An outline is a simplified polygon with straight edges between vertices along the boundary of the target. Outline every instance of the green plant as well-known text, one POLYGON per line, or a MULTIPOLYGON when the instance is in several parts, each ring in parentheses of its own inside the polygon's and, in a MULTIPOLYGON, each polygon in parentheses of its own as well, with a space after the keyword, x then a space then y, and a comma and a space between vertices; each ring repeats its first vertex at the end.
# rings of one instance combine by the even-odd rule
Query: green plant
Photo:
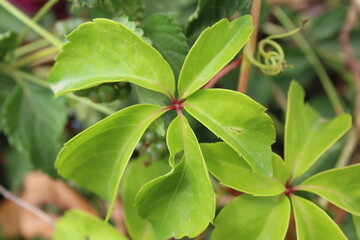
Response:
MULTIPOLYGON (((346 90, 352 93, 351 97, 346 96, 331 83, 335 79, 322 65, 324 61, 335 72, 343 74, 344 68, 341 58, 336 59, 329 53, 330 45, 319 51, 311 46, 287 16, 294 14, 265 4, 260 15, 261 1, 252 1, 253 28, 251 19, 247 14, 251 1, 227 0, 199 0, 196 6, 195 0, 161 1, 72 0, 71 17, 64 21, 56 21, 55 29, 45 29, 38 22, 57 0, 51 0, 42 7, 31 20, 6 1, 0 1, 0 5, 28 26, 20 32, 8 31, 0 35, 0 58, 1 86, 0 90, 1 130, 10 144, 9 154, 5 157, 10 166, 0 168, 11 181, 8 187, 15 191, 19 189, 23 175, 32 169, 40 169, 56 178, 60 176, 70 180, 70 185, 77 189, 85 188, 106 200, 109 206, 104 207, 98 197, 83 190, 105 220, 74 210, 69 211, 56 222, 54 240, 132 239, 137 240, 194 239, 199 240, 282 239, 294 233, 291 218, 292 212, 295 218, 297 239, 346 239, 343 230, 351 240, 345 227, 353 224, 359 233, 360 223, 359 163, 345 167, 352 153, 353 129, 343 141, 333 144, 348 131, 351 125, 351 117, 345 113, 356 93, 350 85, 346 90), (289 79, 297 78, 304 87, 318 87, 311 68, 318 74, 327 96, 320 107, 313 99, 314 93, 306 95, 313 108, 304 103, 305 91, 295 81, 291 84, 287 101, 283 90, 288 89, 289 79), (341 230, 327 214, 334 214, 327 206, 327 201, 352 214, 353 222, 340 224, 341 230), (128 238, 114 229, 108 222, 115 219, 120 195, 128 238), (248 96, 231 90, 210 89, 216 82, 220 87, 235 89, 237 71, 223 77, 241 64, 239 91, 246 92, 249 79, 248 96), (90 127, 68 141, 58 155, 54 168, 55 155, 60 148, 60 136, 74 135, 82 129, 81 125, 74 129, 72 124, 80 124, 90 127), (60 50, 50 74, 50 63, 35 65, 55 53, 60 50), (305 60, 299 49, 294 48, 290 38, 279 39, 297 32, 292 36, 309 61, 305 60), (45 39, 38 40, 28 37, 30 28, 45 39), (256 44, 255 34, 258 30, 267 35, 256 44), (266 17, 271 13, 286 29, 266 17), (183 11, 186 5, 196 7, 196 12, 183 11), (168 9, 177 9, 183 16, 170 13, 168 9), (261 71, 251 71, 251 64, 258 67, 261 71), (266 109, 252 98, 269 107, 267 116, 266 109), (327 99, 334 109, 327 110, 327 99), (223 202, 230 197, 234 200, 228 204, 223 202), (66 44, 62 36, 69 33, 66 44), (211 131, 202 131, 200 125, 204 126, 211 131), (49 88, 59 97, 55 100, 49 88), (279 141, 275 144, 275 129, 279 141), (50 75, 48 82, 41 78, 50 75), (333 119, 325 119, 316 112, 333 119), (283 112, 287 118, 283 126, 283 112), (284 161, 280 156, 284 148, 284 161), (293 65, 294 69, 284 69, 293 65), (82 23, 95 18, 92 22, 82 23)), ((334 14, 324 18, 325 26, 320 21, 310 26, 310 38, 323 47, 321 40, 337 33, 342 20, 336 9, 335 24, 328 24, 334 14)), ((35 213, 54 227, 52 219, 39 209, 35 213)), ((17 198, 0 185, 0 193, 11 200, 17 198)), ((344 77, 351 84, 351 73, 344 77)), ((0 148, 4 138, 0 134, 0 148)))
POLYGON ((244 95, 233 91, 217 89, 198 90, 235 56, 248 40, 252 30, 251 17, 245 16, 231 22, 223 19, 202 33, 186 58, 179 77, 178 86, 179 97, 175 98, 175 80, 171 69, 158 52, 125 26, 113 21, 102 19, 95 19, 93 23, 85 23, 67 37, 69 41, 56 58, 56 62, 49 78, 56 96, 73 91, 77 91, 108 82, 129 81, 142 87, 162 93, 169 97, 170 106, 160 106, 145 104, 135 105, 122 110, 106 118, 78 135, 67 143, 59 154, 55 165, 60 175, 73 180, 82 186, 96 193, 111 203, 107 216, 108 220, 120 186, 120 180, 133 151, 145 130, 157 118, 168 111, 175 110, 178 115, 171 123, 167 132, 167 143, 170 154, 169 162, 172 167, 170 172, 146 185, 138 194, 137 201, 140 215, 151 222, 159 239, 188 236, 193 237, 202 232, 213 219, 215 211, 215 197, 198 143, 195 136, 182 112, 183 108, 245 157, 254 171, 262 175, 272 175, 270 146, 274 141, 275 134, 271 119, 264 112, 265 108, 244 95), (181 162, 175 162, 175 155, 183 151, 181 162), (253 141, 257 141, 257 145, 253 146, 253 141), (166 213, 174 210, 173 214, 166 213), (161 199, 158 192, 162 192, 161 199))
POLYGON ((294 179, 304 174, 327 149, 351 127, 351 117, 345 113, 331 120, 327 120, 321 117, 308 105, 304 103, 304 92, 298 83, 293 82, 289 91, 285 138, 285 157, 283 161, 277 154, 273 155, 272 163, 274 175, 270 177, 260 176, 254 173, 244 159, 225 143, 201 144, 201 148, 209 170, 221 183, 244 193, 229 204, 221 211, 214 222, 215 228, 212 236, 212 240, 229 239, 284 239, 289 223, 291 208, 294 214, 297 232, 297 239, 347 239, 338 227, 325 212, 303 196, 300 191, 306 191, 317 194, 341 208, 355 215, 359 215, 360 207, 358 203, 360 198, 359 189, 359 178, 360 164, 329 170, 315 175, 298 184, 294 184, 294 179))

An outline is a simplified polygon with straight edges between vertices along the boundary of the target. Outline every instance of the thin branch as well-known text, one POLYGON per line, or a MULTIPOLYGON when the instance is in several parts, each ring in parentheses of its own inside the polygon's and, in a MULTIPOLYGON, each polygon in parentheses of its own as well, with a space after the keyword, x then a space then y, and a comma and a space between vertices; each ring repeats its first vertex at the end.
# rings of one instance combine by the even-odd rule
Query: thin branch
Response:
POLYGON ((21 199, 14 195, 10 192, 5 189, 1 184, 0 187, 0 194, 4 196, 5 198, 23 208, 31 212, 37 216, 41 219, 48 223, 51 227, 54 227, 55 226, 55 222, 53 218, 46 213, 40 209, 21 199))
POLYGON ((211 79, 203 88, 204 89, 212 88, 222 77, 226 75, 233 70, 240 66, 242 61, 242 56, 244 55, 240 55, 240 57, 235 60, 234 61, 230 63, 226 66, 211 79))
MULTIPOLYGON (((74 93, 70 93, 65 95, 66 98, 80 103, 92 108, 106 115, 110 115, 116 112, 116 111, 109 108, 103 105, 95 103, 90 100, 86 98, 79 97, 73 94, 74 93)), ((12 74, 17 76, 22 79, 32 82, 36 84, 50 89, 50 84, 44 79, 35 76, 25 72, 19 70, 15 70, 11 72, 13 73, 12 74)))
MULTIPOLYGON (((357 139, 360 140, 360 67, 357 60, 352 47, 349 35, 356 24, 358 19, 358 15, 356 3, 354 0, 350 5, 348 9, 347 18, 343 26, 340 36, 341 44, 343 51, 347 57, 347 64, 354 77, 355 87, 356 87, 354 116, 357 139)), ((357 144, 360 144, 359 140, 357 144)))
MULTIPOLYGON (((250 41, 246 44, 244 51, 245 54, 248 55, 252 56, 254 54, 256 46, 258 29, 259 20, 260 16, 261 4, 262 4, 261 0, 253 0, 252 5, 251 13, 253 21, 254 29, 253 33, 252 33, 250 41)), ((251 68, 251 64, 247 58, 245 57, 242 64, 241 64, 239 80, 238 85, 238 89, 237 89, 239 92, 246 93, 249 77, 251 68)))

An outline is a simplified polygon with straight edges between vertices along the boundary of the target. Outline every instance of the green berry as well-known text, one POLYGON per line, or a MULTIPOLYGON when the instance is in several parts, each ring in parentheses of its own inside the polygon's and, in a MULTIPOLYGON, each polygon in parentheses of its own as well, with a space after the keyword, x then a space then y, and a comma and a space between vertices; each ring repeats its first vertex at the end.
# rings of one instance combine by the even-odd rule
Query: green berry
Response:
POLYGON ((130 83, 124 82, 117 82, 116 85, 120 88, 127 87, 129 84, 130 83))
POLYGON ((91 8, 92 8, 98 5, 99 3, 99 1, 97 0, 86 0, 86 5, 91 8))
POLYGON ((154 132, 148 131, 147 131, 144 136, 144 141, 148 144, 149 144, 153 143, 156 139, 156 134, 154 132))
POLYGON ((145 153, 149 158, 151 161, 156 160, 160 157, 159 153, 156 151, 155 144, 151 144, 145 151, 145 153))
POLYGON ((130 85, 128 84, 129 85, 119 88, 118 92, 118 96, 120 100, 124 101, 125 100, 129 97, 131 89, 130 85))
POLYGON ((88 95, 89 89, 84 89, 76 91, 73 93, 77 96, 82 97, 88 97, 88 95))
POLYGON ((115 88, 112 85, 104 84, 100 86, 97 91, 99 100, 102 102, 106 102, 107 103, 113 101, 117 98, 117 92, 115 88))
POLYGON ((99 98, 98 93, 96 88, 93 88, 89 90, 88 95, 89 99, 94 102, 96 103, 100 103, 101 102, 99 98))
POLYGON ((164 142, 157 142, 155 145, 155 149, 158 153, 163 154, 166 152, 167 148, 166 143, 164 142))

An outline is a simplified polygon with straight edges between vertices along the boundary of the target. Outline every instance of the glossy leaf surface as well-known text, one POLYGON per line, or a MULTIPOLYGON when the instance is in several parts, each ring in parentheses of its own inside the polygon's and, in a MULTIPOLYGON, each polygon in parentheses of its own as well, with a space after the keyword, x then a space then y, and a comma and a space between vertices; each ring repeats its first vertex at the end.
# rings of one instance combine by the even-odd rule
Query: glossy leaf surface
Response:
POLYGON ((360 164, 350 166, 336 169, 332 169, 318 174, 311 177, 303 182, 299 187, 301 190, 305 190, 319 195, 341 208, 342 208, 351 213, 358 215, 360 215, 360 164))
POLYGON ((185 60, 184 64, 181 70, 179 78, 178 87, 180 98, 186 98, 200 88, 207 82, 230 61, 234 58, 234 57, 248 41, 253 30, 251 16, 244 16, 231 22, 226 19, 223 19, 219 21, 211 27, 204 30, 199 37, 191 49, 185 60))
POLYGON ((288 198, 283 195, 282 196, 266 197, 255 197, 245 194, 238 197, 225 207, 224 208, 217 217, 214 222, 215 228, 212 235, 211 240, 241 240, 239 239, 254 240, 274 239, 279 240, 284 239, 288 226, 290 215, 290 202, 288 198))
POLYGON ((272 156, 271 145, 275 140, 275 130, 271 119, 268 115, 264 113, 265 108, 247 96, 235 91, 216 89, 208 89, 204 90, 199 90, 188 98, 184 105, 184 107, 189 113, 233 148, 244 157, 254 171, 262 175, 271 175, 272 171, 271 160, 272 156))
POLYGON ((64 216, 59 219, 56 223, 56 227, 55 231, 54 240, 111 240, 127 240, 127 238, 118 232, 115 228, 108 224, 103 221, 103 220, 78 210, 72 210, 67 212, 66 212, 64 216))
POLYGON ((210 172, 223 184, 242 192, 253 194, 259 196, 268 196, 280 194, 285 191, 285 187, 279 180, 269 177, 255 174, 247 162, 234 150, 228 144, 221 142, 210 144, 201 144, 201 149, 210 172))
POLYGON ((169 173, 154 180, 144 186, 137 196, 137 203, 140 215, 151 222, 157 235, 157 240, 164 240, 173 237, 178 239, 185 236, 194 237, 201 233, 213 219, 215 212, 215 195, 212 188, 204 161, 197 140, 186 119, 182 115, 173 120, 169 127, 167 134, 167 143, 171 155, 170 162, 173 168, 169 173), (179 164, 174 163, 173 156, 183 150, 183 157, 179 164))
POLYGON ((59 154, 55 165, 60 175, 67 179, 72 179, 83 187, 88 189, 102 197, 108 201, 113 201, 117 195, 120 181, 126 166, 136 145, 144 132, 151 123, 164 112, 161 107, 153 105, 147 105, 135 105, 111 115, 82 132, 69 141, 65 145, 59 154))
POLYGON ((183 33, 181 28, 177 22, 167 15, 163 14, 155 14, 145 19, 141 26, 144 31, 146 36, 150 38, 154 47, 160 52, 169 63, 173 70, 176 76, 178 76, 183 63, 185 59, 186 55, 188 51, 188 47, 185 36, 183 33))
POLYGON ((324 119, 312 108, 304 102, 305 93, 301 86, 296 82, 292 82, 288 95, 288 105, 285 130, 285 160, 289 168, 292 169, 292 178, 295 178, 301 175, 312 166, 315 161, 351 127, 351 117, 347 114, 343 114, 331 120, 324 119))
POLYGON ((134 239, 139 240, 157 240, 154 232, 152 227, 150 223, 139 216, 138 210, 135 204, 135 199, 136 195, 142 186, 151 180, 166 173, 169 169, 169 165, 162 161, 153 161, 150 165, 146 164, 147 158, 145 157, 140 157, 139 159, 130 162, 129 166, 124 174, 122 185, 122 199, 123 203, 125 220, 126 226, 130 236, 134 239))
POLYGON ((149 89, 163 93, 167 95, 173 95, 175 89, 175 85, 173 73, 169 65, 155 49, 149 45, 133 32, 122 24, 108 19, 94 19, 93 22, 84 23, 76 30, 67 36, 69 42, 65 44, 56 59, 56 63, 53 68, 50 75, 49 80, 52 84, 52 88, 56 96, 77 90, 91 87, 106 82, 128 81, 149 89))
POLYGON ((64 99, 58 99, 54 100, 51 92, 47 89, 31 83, 24 82, 23 84, 17 86, 4 103, 1 115, 1 123, 11 145, 21 153, 26 154, 32 162, 35 168, 41 169, 53 175, 55 174, 54 162, 57 153, 60 148, 59 140, 60 136, 63 131, 66 120, 66 111, 64 99))
POLYGON ((291 198, 293 207, 296 225, 297 240, 316 240, 320 239, 333 240, 345 240, 347 239, 340 229, 332 219, 321 209, 312 202, 301 197, 293 196, 291 198))

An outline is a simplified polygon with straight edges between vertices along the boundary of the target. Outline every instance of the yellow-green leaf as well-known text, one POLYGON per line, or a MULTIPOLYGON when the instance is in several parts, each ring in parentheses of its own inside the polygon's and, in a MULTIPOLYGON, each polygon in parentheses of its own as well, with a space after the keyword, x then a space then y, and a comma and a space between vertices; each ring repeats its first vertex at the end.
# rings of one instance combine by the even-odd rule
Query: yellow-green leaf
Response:
POLYGON ((49 78, 53 90, 57 96, 70 92, 94 86, 106 82, 128 81, 149 89, 163 93, 169 96, 173 96, 175 89, 175 84, 174 75, 169 65, 162 57, 159 52, 149 45, 132 31, 120 23, 111 20, 99 18, 87 23, 82 24, 77 29, 67 36, 69 42, 65 44, 56 59, 56 63, 52 69, 49 78))
POLYGON ((82 132, 66 143, 57 158, 55 165, 60 175, 67 179, 73 180, 77 183, 102 197, 108 201, 114 201, 117 195, 120 181, 126 166, 137 143, 149 125, 157 118, 165 112, 163 108, 153 105, 147 105, 143 104, 130 107, 111 115, 82 132))
POLYGON ((321 239, 332 240, 347 240, 347 239, 340 229, 332 219, 320 208, 310 201, 294 195, 291 197, 294 213, 296 226, 297 240, 317 240, 321 239))
POLYGON ((205 84, 230 61, 234 58, 234 57, 248 41, 251 35, 253 28, 251 16, 247 15, 230 22, 226 18, 219 21, 212 26, 204 30, 194 44, 186 58, 180 73, 178 87, 180 98, 185 99, 205 84))
POLYGON ((180 163, 175 163, 174 160, 170 160, 173 168, 169 173, 156 179, 145 185, 139 193, 136 200, 139 208, 139 212, 142 217, 150 221, 157 235, 157 240, 165 240, 173 237, 177 239, 187 236, 191 238, 196 236, 206 229, 207 225, 212 221, 215 213, 215 195, 213 191, 199 145, 196 138, 187 121, 183 116, 178 116, 170 125, 167 134, 167 142, 171 155, 175 154, 183 150, 183 156, 180 163))
POLYGON ((341 208, 356 215, 360 215, 360 163, 355 165, 349 166, 343 168, 333 169, 317 174, 304 181, 299 187, 299 189, 308 191, 319 195, 341 208))
POLYGON ((259 196, 268 196, 277 195, 285 191, 285 185, 276 179, 271 177, 255 174, 247 162, 234 150, 228 144, 220 142, 212 144, 201 144, 201 148, 206 162, 210 172, 223 184, 242 192, 253 194, 259 196))
POLYGON ((329 120, 323 118, 312 108, 307 104, 304 103, 305 92, 299 84, 294 81, 290 87, 288 95, 288 105, 285 129, 285 161, 291 171, 291 178, 295 178, 301 175, 312 166, 315 161, 332 145, 342 136, 346 133, 351 126, 351 116, 347 114, 340 115, 333 119, 329 120))
POLYGON ((216 218, 214 223, 215 229, 210 240, 263 240, 267 239, 272 240, 280 240, 284 239, 288 226, 290 215, 290 202, 288 198, 283 195, 271 197, 256 197, 245 194, 238 197, 225 207, 216 218))
POLYGON ((246 95, 231 90, 215 89, 198 90, 198 91, 190 96, 184 104, 184 108, 194 117, 228 144, 240 154, 249 164, 254 171, 259 174, 271 176, 272 172, 272 155, 271 146, 275 140, 275 129, 272 120, 268 115, 264 113, 266 109, 246 95))

